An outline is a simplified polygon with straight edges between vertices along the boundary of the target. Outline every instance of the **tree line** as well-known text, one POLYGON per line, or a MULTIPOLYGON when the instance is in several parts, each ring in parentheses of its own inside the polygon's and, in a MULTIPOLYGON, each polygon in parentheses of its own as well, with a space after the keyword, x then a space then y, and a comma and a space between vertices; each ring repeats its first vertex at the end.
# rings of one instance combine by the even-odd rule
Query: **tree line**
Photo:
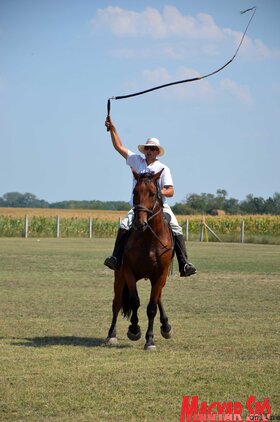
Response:
POLYGON ((9 192, 0 197, 0 207, 30 208, 42 208, 75 209, 81 209, 104 210, 129 210, 130 206, 128 202, 122 201, 106 201, 92 200, 88 201, 84 200, 82 201, 72 200, 56 202, 50 203, 44 200, 38 199, 34 194, 30 193, 9 192))
POLYGON ((237 214, 263 214, 280 215, 280 193, 276 193, 271 197, 265 199, 262 197, 256 197, 252 194, 248 194, 245 200, 240 201, 234 198, 228 198, 227 190, 218 189, 216 195, 207 193, 195 194, 191 194, 187 195, 186 199, 180 203, 176 203, 172 208, 174 213, 183 215, 194 214, 214 214, 216 210, 221 210, 228 214, 234 215, 237 214))
MULTIPOLYGON (((213 214, 217 210, 223 211, 227 214, 263 214, 280 215, 280 193, 276 193, 272 196, 266 199, 262 197, 256 197, 252 194, 248 194, 244 200, 240 201, 234 198, 228 198, 227 190, 218 189, 216 194, 205 193, 197 194, 193 193, 187 195, 185 200, 171 207, 174 213, 179 215, 202 214, 213 214)), ((129 203, 124 201, 101 201, 97 200, 83 201, 72 200, 50 203, 44 200, 38 199, 35 194, 29 193, 9 192, 0 197, 0 207, 31 208, 44 208, 75 209, 114 210, 126 211, 130 209, 129 203)))

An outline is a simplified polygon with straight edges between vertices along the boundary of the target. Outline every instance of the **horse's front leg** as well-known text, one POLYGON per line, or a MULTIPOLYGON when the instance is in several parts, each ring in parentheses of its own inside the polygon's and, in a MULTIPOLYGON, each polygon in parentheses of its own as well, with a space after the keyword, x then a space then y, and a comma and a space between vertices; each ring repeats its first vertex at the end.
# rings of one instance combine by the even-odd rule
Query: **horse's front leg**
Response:
POLYGON ((122 292, 124 284, 123 278, 121 274, 121 272, 115 272, 114 293, 114 297, 112 305, 112 311, 113 315, 111 325, 109 329, 106 341, 107 346, 108 345, 116 345, 117 343, 116 330, 116 325, 119 312, 121 308, 122 302, 122 292))
POLYGON ((140 306, 140 300, 138 294, 136 284, 136 280, 135 283, 131 291, 130 292, 130 303, 132 311, 132 315, 130 320, 131 324, 128 329, 127 335, 130 340, 135 341, 139 340, 141 337, 141 330, 139 325, 138 324, 138 309, 140 306))
POLYGON ((162 290, 165 284, 167 275, 167 270, 160 276, 156 278, 150 278, 152 287, 151 291, 150 300, 147 308, 148 324, 148 329, 146 335, 146 343, 144 347, 145 350, 155 350, 156 348, 153 338, 154 337, 153 332, 154 320, 157 312, 157 308, 158 304, 161 314, 161 318, 163 314, 163 320, 166 321, 167 319, 166 315, 164 312, 161 301, 160 302, 161 294, 162 290))
POLYGON ((168 318, 166 314, 162 303, 161 298, 158 301, 158 305, 160 313, 161 329, 161 335, 166 339, 170 339, 172 336, 172 328, 170 324, 168 322, 168 318))
POLYGON ((147 307, 148 324, 148 328, 146 334, 146 343, 144 347, 145 350, 156 350, 156 346, 155 346, 153 338, 154 338, 153 332, 154 320, 155 317, 157 312, 157 305, 151 297, 150 301, 147 307))

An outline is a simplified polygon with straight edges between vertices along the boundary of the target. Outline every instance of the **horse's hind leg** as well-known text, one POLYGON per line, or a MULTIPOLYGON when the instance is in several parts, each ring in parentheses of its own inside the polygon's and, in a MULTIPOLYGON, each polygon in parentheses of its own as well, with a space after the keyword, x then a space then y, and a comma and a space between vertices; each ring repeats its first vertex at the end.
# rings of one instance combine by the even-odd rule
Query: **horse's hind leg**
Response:
POLYGON ((117 345, 116 328, 117 319, 122 303, 122 297, 123 283, 122 279, 119 274, 115 273, 114 293, 114 297, 112 305, 112 309, 113 315, 111 325, 107 335, 106 344, 109 345, 117 345))
POLYGON ((119 302, 114 299, 116 298, 114 298, 112 306, 113 316, 110 328, 107 335, 106 344, 109 345, 113 345, 117 344, 116 330, 116 326, 118 314, 121 306, 122 305, 117 303, 119 302))
POLYGON ((161 335, 166 339, 170 339, 172 336, 172 328, 170 324, 168 322, 168 318, 166 314, 162 303, 161 298, 158 301, 158 305, 160 314, 161 328, 161 335))

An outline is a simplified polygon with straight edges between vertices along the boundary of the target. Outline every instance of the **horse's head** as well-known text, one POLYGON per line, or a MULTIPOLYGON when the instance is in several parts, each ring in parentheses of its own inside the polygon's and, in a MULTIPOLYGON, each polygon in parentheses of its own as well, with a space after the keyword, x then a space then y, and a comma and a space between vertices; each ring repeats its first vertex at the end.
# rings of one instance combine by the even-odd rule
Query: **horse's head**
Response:
POLYGON ((157 182, 163 170, 155 174, 153 173, 147 173, 139 174, 133 170, 132 171, 135 178, 137 182, 133 191, 133 203, 135 214, 134 227, 138 230, 145 231, 148 226, 149 221, 162 205, 161 193, 157 182))

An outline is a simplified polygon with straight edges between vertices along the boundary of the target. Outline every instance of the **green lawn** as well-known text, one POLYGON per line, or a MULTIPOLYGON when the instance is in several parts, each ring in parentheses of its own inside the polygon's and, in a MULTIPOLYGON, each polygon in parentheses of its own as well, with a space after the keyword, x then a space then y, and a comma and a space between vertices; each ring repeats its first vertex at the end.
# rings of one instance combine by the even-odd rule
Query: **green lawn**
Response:
POLYGON ((103 346, 111 320, 111 304, 113 296, 113 273, 103 265, 103 260, 112 251, 113 239, 42 239, 6 239, 0 238, 0 401, 0 421, 41 421, 72 422, 104 421, 137 422, 179 422, 183 396, 199 396, 199 400, 209 404, 214 401, 240 401, 244 406, 249 396, 254 395, 259 402, 268 397, 274 417, 280 415, 279 345, 280 295, 280 245, 270 245, 203 243, 188 242, 189 254, 192 262, 198 267, 199 275, 185 279, 179 277, 175 261, 173 274, 169 277, 163 296, 166 310, 173 329, 173 338, 167 341, 161 337, 158 316, 155 325, 156 352, 144 352, 144 336, 147 326, 146 309, 149 293, 149 281, 140 281, 138 286, 141 302, 139 315, 143 338, 136 343, 128 341, 126 333, 129 322, 120 317, 118 327, 119 344, 115 348, 103 346))

